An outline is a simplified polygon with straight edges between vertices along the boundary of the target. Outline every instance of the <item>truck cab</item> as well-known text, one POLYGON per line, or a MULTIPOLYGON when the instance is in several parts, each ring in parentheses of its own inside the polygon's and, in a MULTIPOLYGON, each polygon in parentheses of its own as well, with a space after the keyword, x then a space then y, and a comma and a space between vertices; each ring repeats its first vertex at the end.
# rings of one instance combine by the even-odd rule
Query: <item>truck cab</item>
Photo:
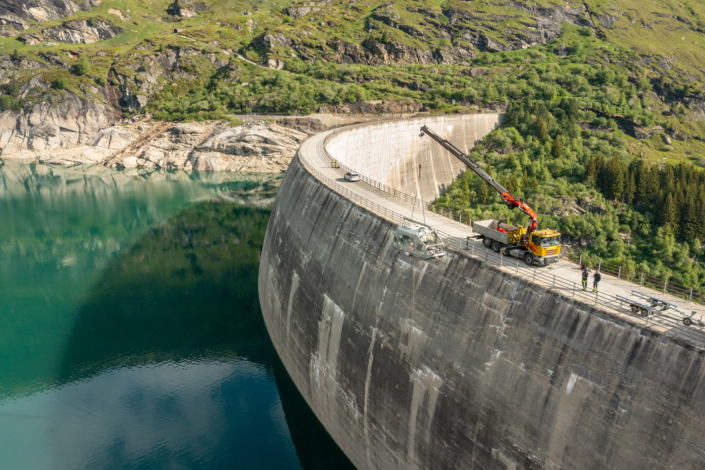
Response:
POLYGON ((545 258, 546 260, 545 264, 551 264, 557 262, 559 258, 561 246, 560 245, 560 233, 554 230, 548 229, 534 231, 531 235, 528 245, 531 251, 539 258, 545 258))

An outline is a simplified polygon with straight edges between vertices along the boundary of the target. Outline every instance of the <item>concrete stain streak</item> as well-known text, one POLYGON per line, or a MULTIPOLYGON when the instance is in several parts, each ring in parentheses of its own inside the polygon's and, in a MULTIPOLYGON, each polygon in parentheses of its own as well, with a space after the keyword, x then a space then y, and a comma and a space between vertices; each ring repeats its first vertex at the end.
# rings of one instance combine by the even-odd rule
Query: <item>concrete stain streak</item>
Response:
POLYGON ((291 321, 293 300, 299 285, 299 281, 300 279, 297 273, 293 271, 288 303, 287 310, 286 324, 287 342, 287 346, 291 337, 290 325, 291 321))
POLYGON ((427 416, 422 425, 423 438, 425 442, 429 442, 432 421, 435 413, 436 404, 440 390, 443 384, 443 380, 429 368, 426 365, 421 368, 413 370, 410 377, 413 389, 409 422, 409 428, 407 448, 407 464, 412 465, 418 468, 420 467, 416 457, 416 439, 419 416, 419 411, 425 398, 427 398, 426 405, 427 416))
POLYGON ((368 358, 367 370, 364 393, 364 407, 363 411, 364 421, 364 426, 365 444, 367 463, 370 468, 372 465, 370 454, 369 423, 368 413, 369 399, 369 395, 372 372, 372 368, 374 359, 374 349, 376 337, 378 331, 377 326, 377 320, 375 326, 372 330, 371 340, 368 358))
POLYGON ((353 298, 351 309, 352 310, 354 310, 360 286, 361 283, 368 263, 364 262, 363 261, 363 265, 359 275, 353 298))

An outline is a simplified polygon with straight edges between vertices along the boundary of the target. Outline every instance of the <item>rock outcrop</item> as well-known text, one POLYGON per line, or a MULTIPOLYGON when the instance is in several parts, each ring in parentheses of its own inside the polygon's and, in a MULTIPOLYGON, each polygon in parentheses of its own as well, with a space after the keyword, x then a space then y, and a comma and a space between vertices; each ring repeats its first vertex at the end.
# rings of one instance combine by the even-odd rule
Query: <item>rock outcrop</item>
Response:
POLYGON ((99 41, 113 38, 125 31, 121 28, 98 20, 90 20, 88 21, 69 21, 59 26, 52 27, 44 30, 43 33, 44 37, 57 41, 72 44, 84 43, 85 44, 91 44, 99 41))
MULTIPOLYGON (((77 3, 71 0, 4 0, 0 5, 0 16, 11 18, 36 21, 41 22, 60 19, 67 17, 81 9, 77 3)), ((92 1, 87 3, 92 6, 98 5, 101 1, 92 1)))
POLYGON ((27 150, 41 151, 73 146, 86 142, 92 136, 104 128, 110 126, 118 120, 119 116, 115 109, 101 102, 80 97, 73 93, 67 91, 63 98, 54 103, 43 101, 25 109, 0 113, 0 147, 3 157, 27 150))
MULTIPOLYGON (((136 168, 264 173, 279 173, 285 171, 299 146, 308 134, 294 128, 263 121, 258 121, 234 127, 219 122, 178 124, 147 121, 141 121, 98 129, 89 138, 85 133, 70 131, 65 126, 76 125, 76 118, 69 119, 66 113, 62 119, 40 121, 38 125, 32 126, 21 136, 11 136, 12 146, 6 145, 2 158, 13 158, 36 159, 44 163, 64 165, 89 164, 100 164, 116 168, 136 168)), ((13 122, 9 113, 4 113, 0 118, 0 126, 9 127, 13 122)), ((36 115, 22 117, 21 123, 36 121, 36 115)), ((49 115, 57 116, 56 110, 43 110, 49 115)), ((312 125, 308 122, 302 125, 312 125)))

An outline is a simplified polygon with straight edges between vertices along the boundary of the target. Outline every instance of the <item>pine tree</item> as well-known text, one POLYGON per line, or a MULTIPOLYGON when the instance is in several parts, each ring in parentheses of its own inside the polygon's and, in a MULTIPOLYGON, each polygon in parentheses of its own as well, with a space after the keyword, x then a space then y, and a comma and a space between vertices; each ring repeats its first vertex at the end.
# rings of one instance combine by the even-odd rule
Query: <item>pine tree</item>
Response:
POLYGON ((675 203, 674 199, 671 193, 668 193, 663 203, 661 210, 660 222, 662 227, 669 229, 673 233, 677 226, 678 210, 675 203))
POLYGON ((596 163, 595 159, 591 155, 585 169, 584 180, 587 186, 591 188, 595 187, 598 175, 596 163))
POLYGON ((633 173, 630 173, 627 169, 627 181, 624 193, 624 201, 630 205, 633 201, 635 196, 636 188, 635 178, 633 173))
POLYGON ((532 196, 537 194, 539 185, 538 180, 536 176, 531 177, 530 185, 528 191, 530 194, 532 196))
POLYGON ((689 242, 699 238, 700 226, 698 219, 697 207, 694 196, 692 193, 683 207, 681 218, 680 230, 681 236, 684 241, 689 242))
POLYGON ((605 176, 604 188, 607 197, 612 198, 616 201, 622 197, 625 189, 625 177, 623 165, 617 156, 613 156, 608 162, 604 172, 605 176))
POLYGON ((521 186, 524 191, 524 192, 528 191, 530 182, 527 172, 525 168, 521 181, 521 186))
POLYGON ((489 189, 486 182, 484 181, 483 181, 480 187, 478 196, 481 204, 487 204, 490 196, 489 189))
POLYGON ((537 136, 542 142, 549 138, 546 124, 544 120, 541 116, 539 116, 536 121, 536 134, 537 136))
POLYGON ((558 134, 554 140, 551 153, 554 159, 560 159, 562 156, 562 148, 560 139, 558 134))

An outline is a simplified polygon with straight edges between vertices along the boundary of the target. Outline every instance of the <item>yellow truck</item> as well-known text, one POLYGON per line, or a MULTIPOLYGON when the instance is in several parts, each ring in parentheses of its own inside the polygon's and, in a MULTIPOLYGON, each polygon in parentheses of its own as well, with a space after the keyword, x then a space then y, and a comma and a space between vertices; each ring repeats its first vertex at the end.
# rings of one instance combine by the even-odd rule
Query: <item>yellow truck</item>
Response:
POLYGON ((528 265, 546 265, 558 262, 560 255, 560 233, 552 229, 534 230, 524 243, 527 231, 526 227, 520 226, 516 227, 493 220, 474 221, 472 227, 487 248, 491 248, 495 252, 521 259, 528 265))

